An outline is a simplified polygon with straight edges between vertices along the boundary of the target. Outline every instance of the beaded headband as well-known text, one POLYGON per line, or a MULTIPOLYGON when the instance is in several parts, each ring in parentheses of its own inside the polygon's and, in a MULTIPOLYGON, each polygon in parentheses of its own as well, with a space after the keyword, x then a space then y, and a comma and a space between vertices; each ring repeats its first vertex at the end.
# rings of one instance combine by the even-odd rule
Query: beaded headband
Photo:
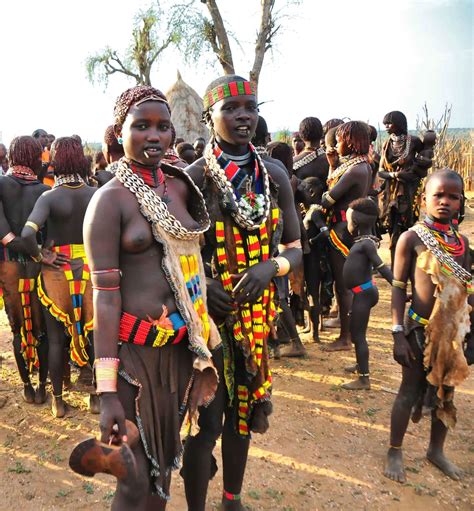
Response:
POLYGON ((229 97, 248 95, 256 95, 256 85, 254 82, 244 81, 236 81, 216 86, 206 94, 203 99, 204 107, 205 111, 219 101, 229 97))

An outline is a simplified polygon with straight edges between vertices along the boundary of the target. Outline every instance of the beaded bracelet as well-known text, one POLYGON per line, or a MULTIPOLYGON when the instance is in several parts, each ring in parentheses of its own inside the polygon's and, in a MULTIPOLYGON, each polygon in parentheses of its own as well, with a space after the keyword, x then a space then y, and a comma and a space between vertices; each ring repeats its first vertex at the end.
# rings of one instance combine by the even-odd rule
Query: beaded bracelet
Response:
POLYGON ((105 392, 117 392, 117 374, 120 360, 117 358, 112 358, 106 357, 96 359, 94 363, 96 386, 96 391, 98 395, 105 392))

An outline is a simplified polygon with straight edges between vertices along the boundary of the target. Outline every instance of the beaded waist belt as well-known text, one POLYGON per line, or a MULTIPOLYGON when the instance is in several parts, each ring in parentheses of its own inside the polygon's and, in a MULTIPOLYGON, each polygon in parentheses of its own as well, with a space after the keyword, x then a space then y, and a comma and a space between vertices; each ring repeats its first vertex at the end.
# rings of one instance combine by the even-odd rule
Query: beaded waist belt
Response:
POLYGON ((416 313, 415 312, 411 306, 408 311, 408 316, 415 321, 424 326, 426 326, 429 322, 429 320, 425 318, 422 317, 416 313))
POLYGON ((374 279, 372 280, 357 286, 351 288, 351 291, 356 294, 361 293, 361 292, 376 286, 376 283, 374 279))
POLYGON ((161 320, 152 323, 125 312, 122 312, 119 331, 119 341, 124 342, 154 347, 161 347, 168 343, 177 344, 184 338, 187 332, 187 328, 181 315, 177 312, 170 314, 165 320, 169 325, 167 328, 157 323, 161 320), (172 325, 172 328, 168 327, 172 325))
POLYGON ((84 246, 83 244, 67 244, 69 245, 54 246, 52 249, 54 252, 63 254, 70 259, 85 258, 86 256, 84 246))
POLYGON ((331 223, 335 224, 341 222, 345 222, 347 221, 346 210, 339 210, 333 212, 331 218, 331 223))

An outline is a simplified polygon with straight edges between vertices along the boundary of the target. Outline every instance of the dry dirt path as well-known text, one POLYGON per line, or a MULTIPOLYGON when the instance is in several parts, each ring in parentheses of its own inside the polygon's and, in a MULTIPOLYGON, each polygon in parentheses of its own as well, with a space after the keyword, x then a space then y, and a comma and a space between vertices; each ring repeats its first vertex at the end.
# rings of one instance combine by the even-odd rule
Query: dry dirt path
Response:
MULTIPOLYGON (((390 409, 400 380, 400 367, 392 360, 389 307, 389 288, 379 279, 380 301, 372 314, 369 335, 374 388, 368 392, 351 392, 340 389, 339 384, 347 380, 342 368, 355 360, 352 353, 324 353, 315 345, 307 344, 309 357, 306 361, 274 361, 274 412, 269 433, 253 439, 243 493, 244 502, 253 510, 289 511, 338 509, 369 510, 474 510, 474 379, 473 374, 457 392, 458 426, 448 437, 447 450, 452 459, 466 471, 466 477, 461 483, 450 480, 427 462, 424 455, 429 435, 429 420, 410 425, 405 444, 408 482, 402 485, 386 480, 381 473, 388 441, 390 409)), ((50 402, 43 406, 27 405, 21 401, 19 379, 14 370, 6 318, 3 311, 0 315, 0 354, 2 358, 0 396, 0 510, 87 510, 108 508, 114 491, 113 480, 105 475, 90 479, 77 476, 68 469, 68 454, 77 442, 97 432, 97 417, 87 413, 83 395, 71 391, 65 398, 70 405, 66 419, 54 419, 50 413, 50 402)), ((172 489, 173 498, 168 510, 186 510, 182 480, 175 474, 172 489)), ((208 510, 217 509, 222 489, 220 471, 210 485, 208 510)), ((474 241, 473 223, 471 214, 462 230, 474 241)), ((334 332, 323 331, 323 341, 329 341, 334 332)))

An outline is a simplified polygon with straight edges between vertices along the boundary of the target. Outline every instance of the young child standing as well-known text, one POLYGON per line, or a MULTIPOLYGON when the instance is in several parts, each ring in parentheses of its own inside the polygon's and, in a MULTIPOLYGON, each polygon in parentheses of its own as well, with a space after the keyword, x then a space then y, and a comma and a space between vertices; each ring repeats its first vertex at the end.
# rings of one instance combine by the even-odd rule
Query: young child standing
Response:
POLYGON ((352 342, 355 346, 357 365, 358 379, 342 385, 343 388, 351 390, 370 390, 369 369, 369 352, 366 334, 371 309, 378 303, 378 291, 372 276, 373 267, 391 284, 393 277, 391 270, 386 266, 379 256, 377 250, 380 244, 379 239, 371 234, 378 216, 378 207, 371 199, 361 198, 350 203, 346 213, 349 233, 354 236, 354 243, 350 250, 343 269, 344 285, 353 292, 353 298, 350 321, 350 331, 352 342))
POLYGON ((463 472, 445 457, 444 448, 448 428, 456 423, 456 409, 453 403, 454 387, 458 386, 468 375, 468 363, 473 364, 472 308, 468 306, 473 302, 468 239, 458 233, 451 221, 457 218, 463 199, 463 180, 457 173, 447 168, 430 175, 426 182, 423 200, 426 207, 426 218, 400 236, 396 249, 392 295, 392 311, 394 346, 394 358, 402 367, 402 382, 392 410, 390 444, 384 473, 386 477, 402 483, 406 480, 401 447, 412 409, 414 422, 421 418, 421 408, 431 408, 431 433, 427 456, 428 460, 450 477, 457 480, 461 478, 463 472), (411 283, 412 299, 407 318, 403 326, 408 279, 411 283))

